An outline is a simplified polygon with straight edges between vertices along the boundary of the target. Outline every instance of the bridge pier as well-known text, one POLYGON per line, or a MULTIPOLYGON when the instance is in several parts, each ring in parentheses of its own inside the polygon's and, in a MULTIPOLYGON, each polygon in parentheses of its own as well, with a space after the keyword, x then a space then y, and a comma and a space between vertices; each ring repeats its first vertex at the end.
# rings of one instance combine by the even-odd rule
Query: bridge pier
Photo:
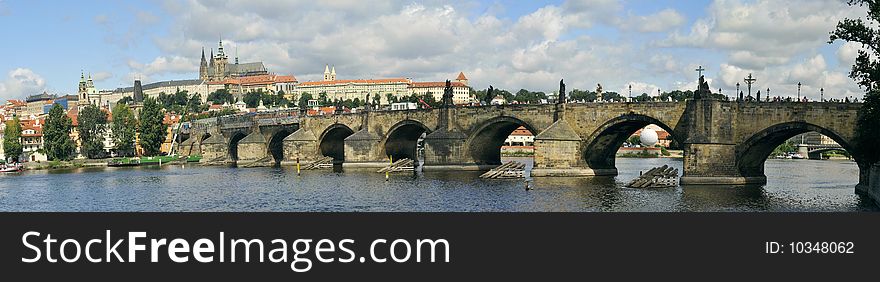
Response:
POLYGON ((378 134, 371 132, 366 128, 364 128, 347 137, 344 141, 344 148, 345 160, 343 164, 343 168, 381 168, 388 165, 388 161, 387 156, 383 156, 384 149, 380 146, 382 139, 378 134))
POLYGON ((212 134, 209 138, 201 142, 202 156, 200 163, 208 165, 225 164, 229 159, 228 139, 218 132, 216 134, 212 134))
POLYGON ((743 176, 738 167, 736 144, 734 140, 733 127, 736 121, 730 104, 710 99, 687 100, 684 119, 688 121, 685 125, 687 134, 684 144, 683 172, 680 183, 686 185, 733 185, 762 184, 766 183, 766 176, 743 176))
POLYGON ((860 169, 860 183, 856 187, 856 194, 865 196, 871 199, 874 203, 876 205, 880 206, 880 162, 873 165, 859 165, 860 169))
POLYGON ((535 136, 535 152, 534 159, 535 163, 531 173, 531 177, 573 177, 617 175, 617 169, 597 169, 587 168, 581 156, 583 155, 582 140, 566 120, 562 119, 555 122, 548 128, 535 136))
POLYGON ((685 144, 684 153, 684 160, 683 175, 680 182, 684 185, 734 185, 765 184, 767 180, 766 176, 743 176, 739 171, 737 167, 736 153, 735 149, 736 145, 728 144, 685 144))
POLYGON ((238 142, 237 154, 238 160, 236 160, 237 164, 244 167, 263 166, 272 166, 271 158, 268 154, 268 142, 259 128, 255 128, 246 136, 238 142))
POLYGON ((295 164, 298 158, 301 163, 303 163, 314 161, 319 159, 323 156, 320 151, 318 138, 316 136, 312 131, 307 128, 301 128, 283 139, 283 149, 284 159, 280 164, 285 165, 295 164))
POLYGON ((492 169, 498 165, 482 165, 478 164, 468 155, 467 148, 467 136, 464 134, 455 130, 450 131, 445 128, 441 128, 429 134, 425 138, 425 151, 423 171, 433 171, 456 170, 472 171, 492 169))

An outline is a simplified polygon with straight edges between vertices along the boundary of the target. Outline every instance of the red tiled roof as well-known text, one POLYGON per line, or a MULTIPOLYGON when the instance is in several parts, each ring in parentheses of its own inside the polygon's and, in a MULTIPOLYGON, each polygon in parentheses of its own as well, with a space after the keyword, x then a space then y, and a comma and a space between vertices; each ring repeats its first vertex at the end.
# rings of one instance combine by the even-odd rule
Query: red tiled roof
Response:
POLYGON ((461 72, 460 73, 456 79, 457 80, 467 80, 467 77, 463 74, 465 73, 461 72))
POLYGON ((529 130, 522 126, 515 130, 509 135, 514 136, 533 136, 533 135, 529 130))
POLYGON ((369 79, 347 80, 319 81, 309 82, 303 82, 298 85, 302 86, 318 86, 327 85, 350 84, 376 84, 399 83, 409 83, 409 80, 404 78, 391 78, 387 79, 369 79))
MULTIPOLYGON (((428 88, 441 87, 445 87, 445 82, 415 82, 411 83, 411 88, 428 88)), ((458 82, 451 82, 451 86, 454 87, 468 87, 462 83, 458 82)))
POLYGON ((296 78, 291 75, 287 76, 270 74, 268 75, 263 75, 249 76, 234 78, 230 78, 220 81, 208 82, 208 84, 219 85, 231 84, 234 85, 258 85, 276 83, 284 83, 297 82, 296 78))
POLYGON ((77 122, 78 114, 78 108, 76 107, 71 107, 67 112, 67 116, 71 119, 73 127, 74 126, 78 126, 78 120, 77 122))

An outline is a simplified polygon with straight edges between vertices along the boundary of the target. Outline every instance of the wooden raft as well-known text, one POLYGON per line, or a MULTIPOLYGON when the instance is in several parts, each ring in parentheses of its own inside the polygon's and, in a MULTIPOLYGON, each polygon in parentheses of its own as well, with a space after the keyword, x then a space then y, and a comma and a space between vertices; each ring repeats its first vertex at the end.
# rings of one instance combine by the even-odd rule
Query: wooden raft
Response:
POLYGON ((331 157, 325 156, 320 159, 307 163, 303 164, 300 169, 305 170, 313 170, 322 169, 333 168, 333 161, 334 161, 333 157, 331 157))
POLYGON ((660 167, 654 168, 644 173, 638 178, 630 182, 626 187, 635 188, 663 188, 676 187, 678 184, 678 170, 667 165, 660 167))
POLYGON ((503 179, 524 178, 525 164, 517 162, 510 161, 499 166, 487 172, 480 176, 480 178, 489 179, 503 179))
POLYGON ((379 173, 383 173, 388 172, 392 173, 397 172, 410 172, 414 171, 415 167, 415 161, 407 158, 405 158, 397 161, 377 171, 379 173))

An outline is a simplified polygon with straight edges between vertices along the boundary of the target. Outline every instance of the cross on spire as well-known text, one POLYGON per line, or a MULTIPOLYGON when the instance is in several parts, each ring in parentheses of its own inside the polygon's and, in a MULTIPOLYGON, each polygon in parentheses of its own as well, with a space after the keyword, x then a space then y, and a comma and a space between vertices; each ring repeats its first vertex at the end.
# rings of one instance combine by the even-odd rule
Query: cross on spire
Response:
POLYGON ((694 70, 698 72, 698 76, 702 77, 702 72, 706 70, 707 69, 705 69, 701 66, 694 70))

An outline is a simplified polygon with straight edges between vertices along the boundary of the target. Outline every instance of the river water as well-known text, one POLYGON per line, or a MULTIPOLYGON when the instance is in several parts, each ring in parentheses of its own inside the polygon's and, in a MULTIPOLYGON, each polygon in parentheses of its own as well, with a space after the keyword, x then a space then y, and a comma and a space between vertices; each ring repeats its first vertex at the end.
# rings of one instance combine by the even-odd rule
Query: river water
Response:
POLYGON ((30 171, 15 175, 0 175, 0 211, 393 211, 622 211, 877 211, 876 206, 854 194, 854 187, 858 180, 858 169, 855 163, 846 161, 767 160, 768 185, 739 187, 693 186, 651 190, 623 188, 623 183, 637 177, 640 171, 665 164, 681 168, 681 159, 617 159, 619 177, 575 178, 537 178, 532 181, 533 190, 526 191, 523 180, 480 180, 478 172, 455 172, 408 174, 393 174, 388 182, 384 175, 370 171, 349 170, 341 173, 326 171, 305 171, 298 177, 294 168, 238 168, 171 165, 134 168, 89 168, 49 171, 30 171))

